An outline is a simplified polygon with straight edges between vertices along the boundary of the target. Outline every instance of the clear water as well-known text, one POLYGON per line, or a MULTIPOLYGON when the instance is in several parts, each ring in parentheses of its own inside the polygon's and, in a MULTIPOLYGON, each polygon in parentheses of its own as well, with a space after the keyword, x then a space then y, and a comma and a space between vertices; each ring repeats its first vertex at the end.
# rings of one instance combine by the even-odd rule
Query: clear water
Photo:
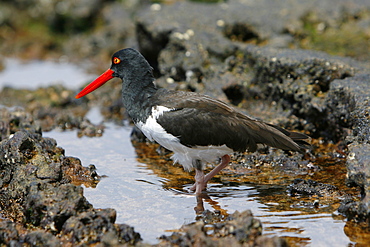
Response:
MULTIPOLYGON (((85 197, 97 208, 114 208, 117 212, 117 223, 124 223, 133 226, 141 235, 145 242, 152 244, 158 242, 157 238, 163 234, 170 235, 171 231, 179 228, 184 224, 194 222, 196 217, 194 209, 196 202, 195 195, 186 191, 190 184, 183 184, 181 190, 174 188, 166 189, 162 187, 169 178, 156 175, 146 164, 138 162, 136 152, 130 140, 131 127, 120 127, 112 124, 108 124, 102 137, 92 138, 86 137, 78 138, 76 131, 62 132, 54 131, 43 134, 56 139, 59 145, 65 149, 66 155, 80 158, 84 166, 91 164, 95 165, 99 174, 109 176, 102 179, 96 188, 85 188, 85 197)), ((227 186, 220 184, 209 184, 208 193, 209 199, 204 201, 205 209, 213 210, 218 209, 230 214, 236 210, 243 211, 248 209, 252 210, 253 214, 262 221, 264 233, 274 235, 283 236, 291 239, 299 246, 347 246, 351 241, 345 234, 343 230, 346 223, 342 220, 337 220, 332 216, 332 212, 319 213, 314 210, 310 213, 296 209, 285 211, 275 210, 280 202, 266 202, 265 197, 272 196, 276 193, 285 193, 286 188, 273 185, 255 185, 242 182, 227 186)), ((101 120, 97 109, 93 109, 88 117, 96 122, 101 120)))
MULTIPOLYGON (((117 212, 117 223, 123 223, 134 226, 146 243, 158 243, 157 238, 163 234, 171 235, 171 231, 178 229, 184 224, 195 222, 196 214, 193 208, 197 205, 195 196, 187 190, 191 184, 183 184, 167 174, 156 172, 152 165, 147 164, 138 158, 138 151, 133 146, 130 140, 131 127, 116 126, 112 124, 106 124, 107 127, 102 137, 92 138, 86 137, 78 138, 76 131, 59 132, 55 131, 44 133, 44 136, 51 137, 57 140, 59 146, 65 149, 66 155, 80 158, 84 166, 95 164, 100 175, 108 175, 94 188, 85 188, 85 197, 97 208, 114 208, 117 212), (169 180, 175 180, 176 187, 168 186, 169 180)), ((204 200, 204 209, 217 210, 231 214, 236 210, 241 211, 250 209, 256 217, 262 221, 264 233, 286 237, 295 246, 346 246, 356 243, 356 229, 347 232, 353 236, 345 235, 345 221, 335 216, 335 209, 319 210, 314 209, 307 212, 304 207, 287 207, 287 202, 280 201, 279 196, 286 193, 286 186, 261 184, 257 182, 251 183, 240 181, 228 185, 224 184, 210 183, 208 189, 208 199, 204 200)), ((5 86, 20 88, 35 89, 42 86, 49 86, 55 84, 62 84, 68 88, 75 89, 95 78, 95 75, 90 75, 76 65, 43 61, 36 61, 25 63, 12 59, 5 59, 5 70, 0 72, 0 89, 5 86)), ((87 116, 93 122, 98 123, 102 121, 99 110, 94 107, 87 116)), ((150 159, 151 164, 159 164, 155 159, 150 159)), ((172 166, 170 161, 166 166, 172 166)), ((187 173, 181 173, 179 178, 187 173)))
POLYGON ((64 62, 43 61, 39 60, 23 62, 17 59, 7 58, 4 61, 4 70, 0 72, 0 90, 5 86, 7 86, 18 89, 29 89, 33 90, 41 87, 45 87, 58 84, 62 84, 69 89, 76 89, 80 87, 84 84, 94 79, 95 75, 88 74, 85 70, 75 64, 64 62))

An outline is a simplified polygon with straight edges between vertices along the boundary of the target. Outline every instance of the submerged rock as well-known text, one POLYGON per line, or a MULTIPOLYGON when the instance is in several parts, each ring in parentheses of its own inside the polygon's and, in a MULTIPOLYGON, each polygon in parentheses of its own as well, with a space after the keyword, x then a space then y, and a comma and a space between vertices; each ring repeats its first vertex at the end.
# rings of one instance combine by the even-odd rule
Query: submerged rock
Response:
POLYGON ((315 181, 311 180, 295 179, 292 184, 288 186, 288 191, 291 196, 310 196, 327 197, 336 196, 340 195, 340 194, 337 187, 336 189, 336 186, 328 184, 319 183, 315 181))

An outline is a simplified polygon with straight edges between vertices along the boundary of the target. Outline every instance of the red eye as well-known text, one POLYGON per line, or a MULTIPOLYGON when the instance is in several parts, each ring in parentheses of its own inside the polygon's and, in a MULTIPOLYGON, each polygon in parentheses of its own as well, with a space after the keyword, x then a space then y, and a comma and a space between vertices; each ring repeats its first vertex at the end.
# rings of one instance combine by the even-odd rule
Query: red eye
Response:
POLYGON ((119 64, 121 61, 119 58, 115 57, 113 59, 113 63, 115 64, 119 64))

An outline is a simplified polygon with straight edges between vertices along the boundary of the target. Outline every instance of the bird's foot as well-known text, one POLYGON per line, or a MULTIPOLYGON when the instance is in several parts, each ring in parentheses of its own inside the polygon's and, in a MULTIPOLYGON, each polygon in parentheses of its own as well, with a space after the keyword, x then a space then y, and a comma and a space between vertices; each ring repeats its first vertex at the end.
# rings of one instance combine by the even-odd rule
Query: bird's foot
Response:
POLYGON ((200 184, 196 182, 196 184, 195 182, 191 188, 190 186, 190 190, 196 192, 196 194, 200 194, 202 191, 206 189, 207 185, 207 183, 200 184))
POLYGON ((195 191, 196 194, 198 195, 206 188, 208 180, 207 182, 205 179, 206 176, 205 176, 202 170, 196 169, 195 179, 195 183, 190 189, 190 190, 195 191))
POLYGON ((210 172, 206 175, 204 175, 204 173, 202 170, 196 169, 195 180, 195 184, 189 189, 196 192, 195 193, 198 195, 205 189, 206 189, 208 181, 213 177, 220 171, 228 165, 230 161, 230 156, 228 155, 224 155, 221 159, 221 164, 220 164, 217 166, 210 172))
POLYGON ((208 194, 199 194, 201 195, 196 195, 196 198, 197 204, 194 208, 196 214, 198 215, 204 212, 205 210, 204 206, 203 199, 208 199, 210 198, 206 195, 208 194))

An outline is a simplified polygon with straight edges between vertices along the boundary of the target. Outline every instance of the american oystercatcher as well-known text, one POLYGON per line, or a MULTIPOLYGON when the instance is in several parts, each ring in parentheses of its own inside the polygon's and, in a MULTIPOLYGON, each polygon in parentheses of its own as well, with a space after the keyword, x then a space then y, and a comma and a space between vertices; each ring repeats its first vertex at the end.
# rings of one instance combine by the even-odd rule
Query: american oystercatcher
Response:
POLYGON ((268 145, 276 148, 301 152, 309 145, 305 140, 310 138, 304 134, 288 131, 279 127, 254 119, 232 108, 223 102, 195 92, 173 91, 162 88, 158 89, 155 85, 151 66, 139 52, 131 48, 127 48, 116 52, 112 57, 112 63, 111 67, 77 94, 76 98, 82 97, 98 88, 114 77, 121 78, 123 82, 122 87, 123 103, 129 115, 135 124, 149 140, 155 141, 164 147, 174 152, 172 159, 180 164, 188 171, 195 169, 195 184, 191 189, 198 195, 205 189, 209 180, 221 170, 228 165, 231 153, 236 152, 255 151, 258 143, 268 145), (206 162, 214 162, 221 157, 221 163, 205 176, 203 170, 206 162))

